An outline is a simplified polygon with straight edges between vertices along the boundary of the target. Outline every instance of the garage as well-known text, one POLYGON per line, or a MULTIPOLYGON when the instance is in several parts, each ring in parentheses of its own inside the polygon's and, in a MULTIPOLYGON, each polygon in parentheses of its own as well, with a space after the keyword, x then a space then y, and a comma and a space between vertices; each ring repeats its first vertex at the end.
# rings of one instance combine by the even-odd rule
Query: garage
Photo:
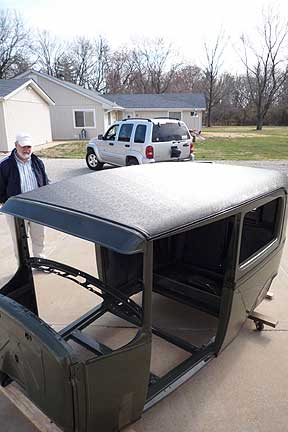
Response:
POLYGON ((18 131, 25 131, 31 135, 35 146, 47 143, 52 141, 51 129, 50 112, 49 106, 55 105, 53 101, 32 79, 16 79, 14 80, 0 80, 0 151, 5 152, 11 151, 14 147, 15 137, 18 131))

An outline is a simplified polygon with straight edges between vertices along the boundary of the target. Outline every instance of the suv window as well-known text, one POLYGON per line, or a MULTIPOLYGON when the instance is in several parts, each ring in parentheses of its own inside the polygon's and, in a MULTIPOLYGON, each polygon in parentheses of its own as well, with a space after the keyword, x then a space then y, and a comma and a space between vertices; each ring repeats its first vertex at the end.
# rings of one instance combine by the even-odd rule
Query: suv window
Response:
POLYGON ((279 220, 277 217, 279 213, 280 198, 252 210, 245 215, 243 223, 240 256, 240 264, 245 261, 276 238, 278 230, 279 220))
POLYGON ((119 134, 118 141, 122 141, 129 142, 130 140, 133 127, 133 124, 123 124, 121 127, 119 134))
POLYGON ((108 130, 105 135, 104 138, 104 140, 115 140, 116 136, 116 135, 118 128, 119 125, 115 125, 113 126, 109 129, 108 130))
POLYGON ((143 143, 145 142, 146 130, 146 125, 138 125, 136 129, 135 134, 134 142, 139 143, 143 143))
POLYGON ((153 125, 152 140, 154 142, 164 142, 174 140, 185 140, 190 138, 189 133, 185 126, 179 122, 177 123, 167 123, 159 124, 161 123, 155 124, 153 125))

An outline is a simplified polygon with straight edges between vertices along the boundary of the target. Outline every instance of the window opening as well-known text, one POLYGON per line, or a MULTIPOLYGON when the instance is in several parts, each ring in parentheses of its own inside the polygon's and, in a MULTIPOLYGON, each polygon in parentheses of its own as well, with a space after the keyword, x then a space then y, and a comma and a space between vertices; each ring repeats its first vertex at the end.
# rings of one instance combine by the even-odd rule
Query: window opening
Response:
POLYGON ((245 214, 243 222, 242 235, 241 241, 240 256, 239 262, 242 263, 254 255, 270 243, 276 238, 278 232, 279 220, 277 216, 280 203, 280 198, 279 198, 268 203, 256 208, 245 214))

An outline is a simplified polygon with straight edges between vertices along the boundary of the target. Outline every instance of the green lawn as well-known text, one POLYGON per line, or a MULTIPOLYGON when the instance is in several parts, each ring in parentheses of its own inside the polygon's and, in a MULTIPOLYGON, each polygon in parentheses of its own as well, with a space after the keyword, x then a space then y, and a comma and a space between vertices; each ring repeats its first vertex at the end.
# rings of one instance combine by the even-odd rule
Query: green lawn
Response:
POLYGON ((256 131, 255 127, 216 127, 212 128, 205 128, 203 131, 203 137, 205 137, 205 141, 196 141, 195 150, 196 159, 201 160, 255 160, 288 159, 288 127, 264 127, 262 131, 256 131))
MULTIPOLYGON (((288 127, 264 127, 262 131, 256 131, 255 127, 214 127, 212 128, 204 128, 202 135, 206 140, 197 140, 195 147, 195 155, 197 160, 277 160, 288 159, 288 127)), ((46 158, 85 158, 86 150, 86 141, 73 141, 62 144, 37 152, 37 155, 46 158)))
POLYGON ((86 143, 89 141, 71 141, 64 144, 57 144, 53 147, 49 147, 49 148, 34 152, 39 156, 45 158, 65 158, 80 159, 85 158, 86 152, 86 143))

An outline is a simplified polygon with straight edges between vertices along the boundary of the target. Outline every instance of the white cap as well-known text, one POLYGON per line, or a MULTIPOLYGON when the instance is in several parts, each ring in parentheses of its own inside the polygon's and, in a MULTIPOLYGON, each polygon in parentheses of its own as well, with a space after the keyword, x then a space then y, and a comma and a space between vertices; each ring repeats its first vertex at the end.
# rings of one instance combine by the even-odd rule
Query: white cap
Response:
POLYGON ((16 143, 20 145, 22 147, 28 146, 32 146, 32 137, 27 133, 19 132, 21 133, 17 133, 16 138, 16 143))

